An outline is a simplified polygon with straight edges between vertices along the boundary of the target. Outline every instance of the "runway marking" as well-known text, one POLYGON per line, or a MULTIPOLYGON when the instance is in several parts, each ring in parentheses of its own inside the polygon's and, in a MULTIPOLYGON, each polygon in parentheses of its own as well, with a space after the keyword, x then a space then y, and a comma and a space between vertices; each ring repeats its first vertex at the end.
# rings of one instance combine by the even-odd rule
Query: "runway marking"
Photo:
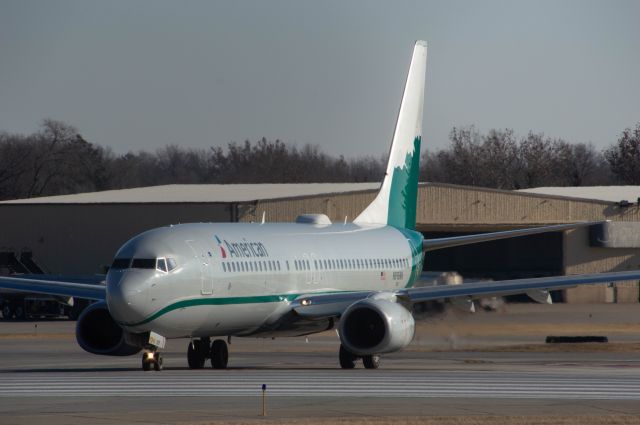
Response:
POLYGON ((413 372, 388 370, 368 371, 363 370, 349 371, 334 370, 320 371, 254 371, 242 370, 210 371, 167 370, 162 372, 139 372, 135 371, 113 372, 9 372, 0 374, 0 397, 43 397, 62 396, 85 397, 117 396, 130 397, 210 397, 260 396, 261 384, 267 384, 269 397, 372 397, 432 398, 443 397, 557 399, 640 400, 640 377, 622 373, 589 376, 566 373, 544 375, 524 372, 499 373, 487 371, 475 371, 458 374, 449 372, 419 371, 413 372))

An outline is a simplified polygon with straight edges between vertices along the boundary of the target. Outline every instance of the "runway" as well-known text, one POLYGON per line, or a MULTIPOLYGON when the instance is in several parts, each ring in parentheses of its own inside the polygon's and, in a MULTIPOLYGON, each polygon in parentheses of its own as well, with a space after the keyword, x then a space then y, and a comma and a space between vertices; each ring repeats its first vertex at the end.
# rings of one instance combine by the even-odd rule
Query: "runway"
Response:
POLYGON ((599 400, 640 400, 640 374, 626 371, 605 374, 592 371, 549 373, 505 372, 498 375, 493 371, 422 371, 382 370, 372 371, 364 370, 348 371, 338 370, 308 371, 292 370, 262 371, 258 370, 200 371, 175 370, 175 371, 152 372, 28 373, 7 373, 1 375, 0 397, 236 397, 250 397, 261 395, 261 384, 266 384, 268 397, 325 397, 434 398, 461 397, 465 398, 599 400))
POLYGON ((330 332, 306 338, 268 340, 234 339, 230 348, 229 370, 188 370, 186 362, 187 340, 170 340, 163 351, 165 371, 144 373, 140 368, 140 356, 110 357, 90 355, 82 351, 74 341, 74 322, 0 323, 0 422, 4 425, 43 424, 203 423, 237 421, 248 424, 260 419, 262 384, 267 384, 267 406, 271 420, 295 421, 299 418, 326 420, 330 418, 393 418, 393 422, 402 417, 483 417, 496 414, 501 417, 586 416, 582 423, 610 422, 610 414, 640 419, 640 346, 633 345, 640 333, 640 305, 608 307, 509 306, 509 314, 479 314, 420 324, 413 343, 407 350, 383 356, 380 369, 340 370, 337 358, 339 342, 335 334, 330 332), (631 344, 621 349, 553 351, 538 350, 545 335, 561 328, 564 332, 598 331, 609 336, 613 343, 631 344), (532 348, 517 352, 499 349, 505 344, 532 344, 532 348), (489 350, 473 349, 480 342, 485 343, 489 350))

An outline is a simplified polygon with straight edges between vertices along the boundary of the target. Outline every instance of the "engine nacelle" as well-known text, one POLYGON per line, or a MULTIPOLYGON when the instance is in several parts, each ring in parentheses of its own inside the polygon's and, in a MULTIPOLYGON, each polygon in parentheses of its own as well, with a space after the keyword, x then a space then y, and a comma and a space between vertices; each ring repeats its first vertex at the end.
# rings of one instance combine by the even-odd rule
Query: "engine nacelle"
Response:
POLYGON ((119 356, 124 356, 136 354, 142 349, 143 344, 143 340, 141 336, 129 333, 120 327, 113 319, 105 302, 98 302, 91 305, 85 309, 77 320, 76 329, 76 339, 81 348, 90 353, 102 355, 119 356))
POLYGON ((368 298, 354 303, 345 311, 340 320, 340 338, 343 345, 348 351, 359 356, 385 353, 397 351, 408 345, 414 337, 415 322, 411 312, 398 303, 385 299, 368 298))

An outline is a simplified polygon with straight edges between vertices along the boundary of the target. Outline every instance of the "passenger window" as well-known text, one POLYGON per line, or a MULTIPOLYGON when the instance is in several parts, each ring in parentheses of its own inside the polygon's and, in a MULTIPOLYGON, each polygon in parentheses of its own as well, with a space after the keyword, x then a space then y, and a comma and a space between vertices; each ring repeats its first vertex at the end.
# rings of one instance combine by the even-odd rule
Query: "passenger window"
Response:
POLYGON ((287 259, 286 262, 287 271, 291 270, 290 269, 289 261, 287 259))
POLYGON ((167 268, 165 258, 159 258, 157 259, 156 268, 158 270, 166 273, 167 272, 167 268))

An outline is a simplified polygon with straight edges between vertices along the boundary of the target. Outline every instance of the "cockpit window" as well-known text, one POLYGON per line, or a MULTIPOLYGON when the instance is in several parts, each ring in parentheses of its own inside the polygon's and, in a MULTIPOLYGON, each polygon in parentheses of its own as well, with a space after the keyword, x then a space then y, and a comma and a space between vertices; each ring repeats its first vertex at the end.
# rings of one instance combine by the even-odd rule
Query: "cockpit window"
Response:
POLYGON ((177 267, 177 263, 175 259, 171 258, 167 258, 166 260, 168 271, 172 271, 173 270, 177 267))
POLYGON ((118 270, 126 269, 129 268, 131 262, 131 258, 115 258, 111 266, 111 269, 118 270))
POLYGON ((156 267, 156 259, 154 259, 134 258, 131 266, 132 268, 149 269, 155 269, 156 267))
POLYGON ((157 260, 156 269, 158 270, 166 273, 167 271, 167 267, 165 258, 158 258, 157 260))

